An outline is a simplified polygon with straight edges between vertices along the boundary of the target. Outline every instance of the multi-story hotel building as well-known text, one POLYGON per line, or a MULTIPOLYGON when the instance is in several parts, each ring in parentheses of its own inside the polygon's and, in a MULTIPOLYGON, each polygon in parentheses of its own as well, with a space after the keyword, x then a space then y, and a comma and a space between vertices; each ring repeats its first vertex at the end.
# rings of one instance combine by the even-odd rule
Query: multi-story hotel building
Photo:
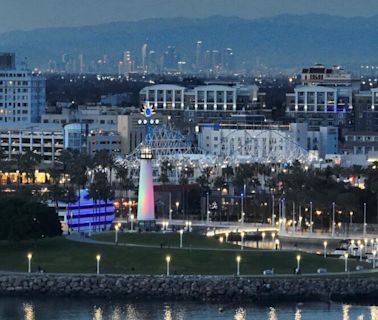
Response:
POLYGON ((16 66, 14 54, 4 53, 0 53, 0 124, 9 123, 26 123, 39 122, 42 114, 45 109, 45 78, 39 74, 36 74, 25 68, 16 66))
POLYGON ((309 68, 303 68, 301 76, 301 85, 295 87, 294 92, 286 94, 286 114, 296 122, 305 122, 309 124, 309 128, 316 129, 322 126, 335 126, 346 125, 353 109, 353 95, 359 88, 355 86, 355 82, 352 78, 352 75, 346 72, 340 67, 327 68, 322 65, 316 65, 309 68))
POLYGON ((189 122, 198 122, 202 119, 223 119, 231 116, 231 114, 244 113, 260 115, 260 121, 271 118, 271 110, 266 107, 265 100, 265 93, 260 92, 256 85, 249 85, 233 83, 207 83, 207 84, 190 88, 176 85, 166 84, 153 85, 145 88, 140 91, 140 102, 141 106, 145 104, 153 106, 157 110, 163 113, 178 117, 184 116, 189 122))

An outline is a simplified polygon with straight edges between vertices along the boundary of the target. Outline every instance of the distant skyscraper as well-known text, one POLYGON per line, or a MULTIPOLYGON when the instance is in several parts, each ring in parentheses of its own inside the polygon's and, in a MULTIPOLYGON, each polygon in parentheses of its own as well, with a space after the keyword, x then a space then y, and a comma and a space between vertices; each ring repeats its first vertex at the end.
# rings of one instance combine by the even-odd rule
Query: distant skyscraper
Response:
POLYGON ((0 55, 0 62, 3 70, 7 71, 0 74, 0 93, 5 93, 0 95, 0 123, 24 123, 39 122, 41 115, 45 109, 45 78, 39 74, 34 74, 28 69, 16 67, 14 54, 6 54, 9 56, 0 55))
POLYGON ((223 71, 227 72, 228 73, 234 71, 235 66, 234 55, 233 51, 231 48, 227 48, 223 50, 222 63, 223 71))
POLYGON ((143 71, 146 71, 148 67, 147 56, 147 52, 148 46, 146 42, 142 47, 141 51, 141 55, 142 67, 143 71))
POLYGON ((203 45, 202 41, 197 41, 196 47, 195 60, 195 67, 196 71, 200 71, 203 67, 203 61, 202 45, 203 45))
POLYGON ((84 56, 83 54, 79 54, 78 59, 78 69, 80 70, 78 70, 80 74, 86 73, 85 72, 85 67, 84 56))
POLYGON ((207 69, 211 69, 212 65, 212 54, 210 50, 206 50, 204 58, 204 67, 207 69))
POLYGON ((218 50, 213 50, 211 54, 212 54, 211 59, 211 65, 212 69, 217 69, 219 67, 220 63, 220 54, 218 50))
POLYGON ((148 55, 148 72, 151 73, 158 73, 158 65, 156 53, 154 50, 151 50, 148 55))
POLYGON ((123 72, 124 74, 128 74, 133 71, 133 63, 131 53, 130 51, 124 51, 123 56, 122 63, 123 61, 123 72))
POLYGON ((178 56, 176 52, 176 47, 174 46, 168 46, 167 50, 164 54, 164 68, 170 70, 177 70, 178 64, 178 56))

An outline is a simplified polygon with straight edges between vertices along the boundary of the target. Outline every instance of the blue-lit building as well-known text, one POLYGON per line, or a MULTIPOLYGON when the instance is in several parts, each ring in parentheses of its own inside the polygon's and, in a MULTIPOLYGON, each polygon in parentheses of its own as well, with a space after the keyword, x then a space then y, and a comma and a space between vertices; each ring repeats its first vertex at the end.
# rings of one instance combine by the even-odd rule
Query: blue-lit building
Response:
MULTIPOLYGON (((88 196, 88 189, 80 190, 80 198, 78 195, 75 202, 70 203, 60 202, 58 204, 58 212, 62 227, 64 233, 73 232, 85 232, 85 233, 101 231, 109 229, 115 216, 115 209, 112 200, 104 201, 95 201, 88 196)), ((55 203, 50 202, 50 206, 55 206, 55 203)))

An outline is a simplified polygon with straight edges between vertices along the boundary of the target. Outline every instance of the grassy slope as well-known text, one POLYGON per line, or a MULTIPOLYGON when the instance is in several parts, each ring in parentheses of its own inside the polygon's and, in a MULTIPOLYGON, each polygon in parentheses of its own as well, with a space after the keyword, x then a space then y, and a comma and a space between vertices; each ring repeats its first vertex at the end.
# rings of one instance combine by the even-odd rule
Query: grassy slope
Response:
MULTIPOLYGON (((19 271, 27 271, 27 260, 26 256, 28 252, 33 252, 32 266, 35 271, 39 265, 49 272, 83 272, 90 273, 95 272, 95 255, 101 252, 101 273, 130 273, 163 274, 165 270, 165 255, 170 254, 172 258, 171 265, 171 273, 184 274, 234 274, 236 267, 235 257, 238 253, 242 256, 241 269, 241 274, 261 274, 263 270, 273 267, 277 273, 291 273, 296 265, 296 252, 273 251, 269 252, 257 251, 232 252, 222 251, 203 251, 153 248, 140 248, 91 244, 74 242, 63 238, 41 240, 37 242, 25 242, 13 244, 4 243, 0 244, 0 270, 19 271)), ((329 271, 342 272, 344 268, 343 260, 332 258, 325 259, 319 256, 301 253, 302 257, 301 265, 304 273, 315 272, 318 267, 326 267, 329 271)), ((350 266, 355 267, 358 262, 350 261, 350 266)))

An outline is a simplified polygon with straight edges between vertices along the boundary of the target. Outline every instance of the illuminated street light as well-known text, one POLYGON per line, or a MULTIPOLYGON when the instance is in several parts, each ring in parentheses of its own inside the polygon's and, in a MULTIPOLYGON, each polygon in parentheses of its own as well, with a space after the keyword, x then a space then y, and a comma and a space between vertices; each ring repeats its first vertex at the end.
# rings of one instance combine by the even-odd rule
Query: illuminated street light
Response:
POLYGON ((300 270, 300 267, 301 255, 298 254, 296 257, 297 263, 297 272, 301 271, 300 270))
POLYGON ((375 250, 372 251, 373 259, 373 269, 377 268, 376 267, 376 257, 377 251, 375 250))
POLYGON ((363 235, 365 238, 366 234, 366 229, 367 225, 366 220, 366 203, 364 203, 364 210, 363 225, 363 235))
POLYGON ((166 275, 169 276, 170 274, 170 264, 171 258, 168 254, 168 256, 166 256, 166 275))
POLYGON ((32 253, 28 253, 27 257, 28 261, 28 273, 31 273, 31 267, 32 253))
POLYGON ((349 257, 348 253, 344 253, 345 267, 345 272, 348 272, 348 255, 349 257))
POLYGON ((183 246, 183 230, 182 229, 179 231, 180 235, 180 248, 184 247, 183 246))
POLYGON ((96 266, 96 273, 99 274, 100 274, 100 264, 101 256, 102 255, 98 254, 96 256, 96 263, 97 261, 96 266))
POLYGON ((279 248, 280 243, 279 239, 276 239, 275 242, 276 250, 280 249, 279 248))
POLYGON ((115 227, 115 244, 119 243, 118 242, 118 235, 119 227, 117 224, 115 227))
POLYGON ((360 261, 362 261, 363 250, 364 246, 363 244, 360 244, 359 249, 360 257, 360 261))
POLYGON ((243 232, 240 233, 241 239, 241 250, 245 249, 244 248, 244 239, 245 233, 243 232))
POLYGON ((326 258, 327 254, 327 243, 328 245, 327 241, 325 241, 323 242, 324 250, 324 258, 326 258))
POLYGON ((237 276, 240 276, 240 266, 241 256, 238 255, 236 258, 237 266, 237 276))

